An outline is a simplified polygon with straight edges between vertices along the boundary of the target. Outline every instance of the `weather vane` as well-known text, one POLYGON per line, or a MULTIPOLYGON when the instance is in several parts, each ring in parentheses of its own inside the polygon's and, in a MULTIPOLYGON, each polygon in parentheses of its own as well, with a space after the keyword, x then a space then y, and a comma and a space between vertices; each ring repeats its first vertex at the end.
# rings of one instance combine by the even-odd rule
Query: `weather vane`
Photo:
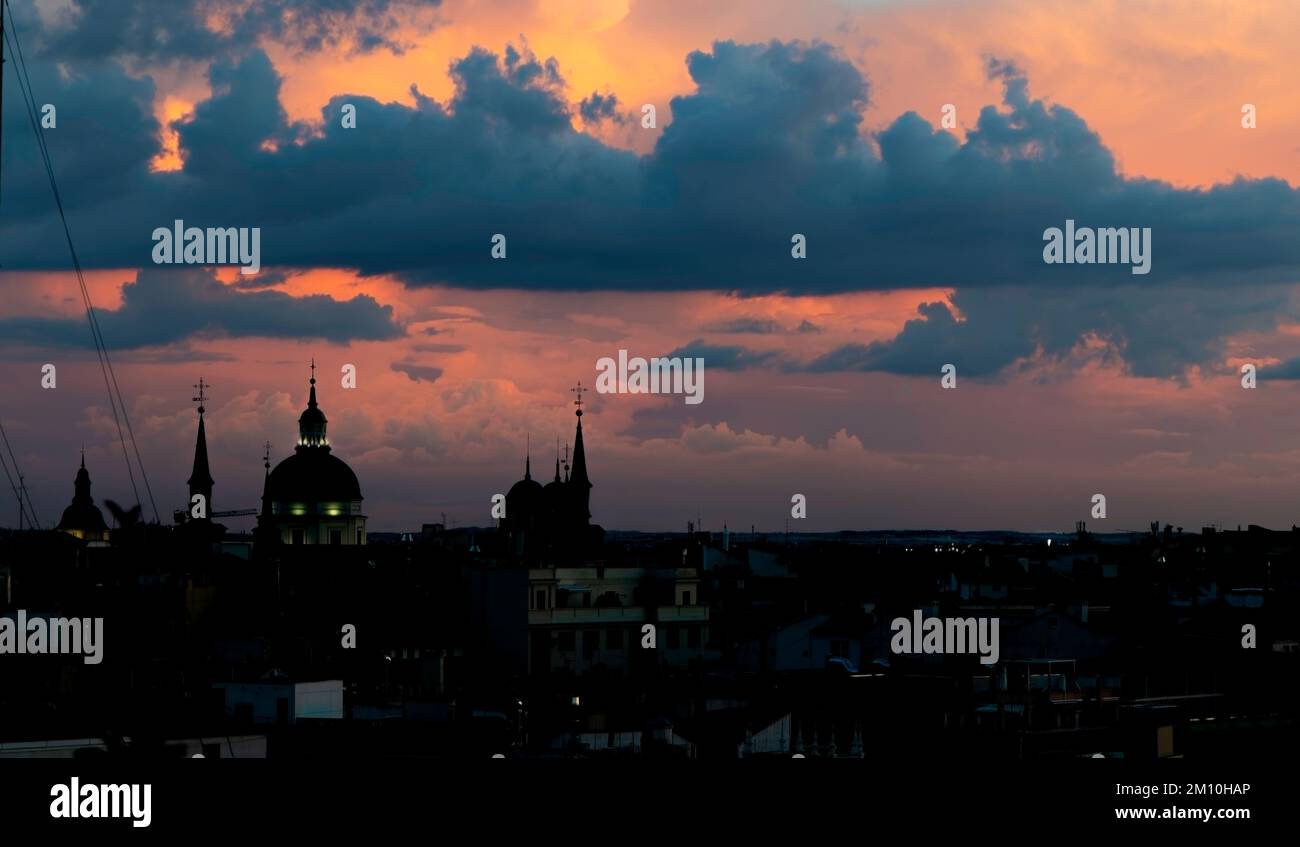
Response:
POLYGON ((192 386, 198 390, 198 395, 191 400, 199 403, 198 412, 202 414, 205 412, 204 403, 208 397, 205 392, 211 386, 205 382, 202 376, 198 384, 192 386))

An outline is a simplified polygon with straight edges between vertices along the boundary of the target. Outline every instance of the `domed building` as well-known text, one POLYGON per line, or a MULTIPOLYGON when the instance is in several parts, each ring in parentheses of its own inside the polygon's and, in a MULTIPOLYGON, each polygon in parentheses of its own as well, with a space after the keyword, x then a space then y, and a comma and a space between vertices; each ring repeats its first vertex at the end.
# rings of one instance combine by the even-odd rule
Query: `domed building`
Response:
POLYGON ((294 454, 283 460, 266 475, 259 529, 264 535, 287 545, 321 544, 338 545, 362 545, 366 543, 365 517, 362 513, 362 496, 357 476, 345 462, 332 454, 327 435, 327 419, 317 403, 313 361, 308 404, 299 419, 299 435, 294 454))
POLYGON ((603 529, 591 526, 589 505, 592 485, 588 476, 582 426, 582 394, 585 390, 580 383, 576 389, 577 422, 571 467, 566 456, 565 477, 561 480, 559 459, 557 454, 554 480, 543 486, 531 477, 531 458, 527 455, 525 477, 513 485, 506 496, 506 515, 500 522, 500 530, 506 541, 506 550, 516 558, 529 559, 578 554, 598 544, 603 536, 603 529))
POLYGON ((94 503, 90 493, 91 481, 84 463, 84 452, 74 483, 74 499, 64 511, 56 529, 90 542, 106 542, 108 538, 108 529, 100 510, 94 503))
POLYGON ((531 459, 526 453, 526 470, 524 478, 513 485, 506 495, 506 526, 513 554, 519 556, 540 551, 545 547, 545 531, 547 527, 543 486, 531 477, 531 459))

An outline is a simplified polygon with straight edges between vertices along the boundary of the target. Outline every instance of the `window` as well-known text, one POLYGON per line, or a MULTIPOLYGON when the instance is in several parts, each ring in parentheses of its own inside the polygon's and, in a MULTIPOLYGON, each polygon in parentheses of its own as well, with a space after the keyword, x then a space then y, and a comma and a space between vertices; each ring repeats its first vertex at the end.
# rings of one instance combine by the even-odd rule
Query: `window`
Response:
POLYGON ((559 649, 563 651, 573 652, 575 649, 576 640, 574 631, 561 631, 559 634, 559 649))
POLYGON ((620 650, 624 648, 623 630, 615 628, 606 630, 606 648, 612 650, 620 650))
POLYGON ((535 609, 546 609, 546 595, 547 593, 544 589, 535 591, 535 609))
POLYGON ((677 627, 667 627, 667 645, 668 649, 677 649, 679 645, 679 633, 677 627))
POLYGON ((687 642, 687 646, 691 648, 698 648, 700 645, 700 627, 691 626, 686 628, 687 642))
POLYGON ((829 647, 829 653, 831 657, 839 657, 848 658, 850 654, 849 651, 849 643, 847 639, 831 639, 829 647))
POLYGON ((689 591, 683 591, 682 596, 681 605, 686 606, 692 605, 692 593, 689 591))
POLYGON ((329 530, 329 543, 332 545, 342 545, 342 530, 329 530))
POLYGON ((305 543, 305 534, 303 529, 292 529, 292 544, 297 545, 301 545, 305 543))
POLYGON ((356 534, 356 544, 359 546, 364 543, 364 531, 361 529, 357 529, 356 534))
POLYGON ((585 656, 589 659, 593 657, 599 648, 600 635, 599 630, 588 630, 583 632, 583 651, 585 656))

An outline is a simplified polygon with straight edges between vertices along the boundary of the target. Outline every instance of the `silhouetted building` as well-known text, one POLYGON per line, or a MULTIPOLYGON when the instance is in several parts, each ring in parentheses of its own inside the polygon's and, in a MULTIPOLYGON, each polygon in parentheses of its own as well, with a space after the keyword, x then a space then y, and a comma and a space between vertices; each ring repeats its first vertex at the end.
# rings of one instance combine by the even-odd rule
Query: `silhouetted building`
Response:
POLYGON ((579 385, 573 390, 578 393, 576 416, 577 420, 572 466, 565 465, 565 477, 561 478, 558 455, 554 479, 544 487, 531 477, 531 457, 527 455, 525 477, 513 485, 506 497, 506 515, 501 522, 501 530, 506 539, 508 552, 518 558, 537 559, 546 556, 580 555, 598 544, 604 532, 590 524, 590 493, 592 485, 588 476, 582 427, 581 393, 586 390, 579 385))
POLYGON ((212 494, 214 482, 210 474, 204 418, 205 409, 204 405, 206 385, 201 378, 198 385, 199 393, 197 399, 200 404, 198 408, 199 420, 191 475, 187 481, 190 497, 190 515, 194 516, 195 496, 203 497, 203 519, 210 519, 212 504, 212 494))
POLYGON ((66 532, 80 539, 93 542, 108 541, 108 529, 99 508, 95 505, 90 493, 91 483, 89 475, 84 463, 84 452, 74 483, 74 497, 71 503, 64 511, 56 529, 66 532))
POLYGON ((332 454, 326 432, 327 420, 317 403, 313 361, 308 405, 299 418, 299 439, 294 454, 280 462, 265 478, 262 515, 259 519, 259 528, 273 530, 270 534, 284 544, 362 545, 366 543, 365 517, 362 513, 362 497, 357 476, 347 464, 332 454))

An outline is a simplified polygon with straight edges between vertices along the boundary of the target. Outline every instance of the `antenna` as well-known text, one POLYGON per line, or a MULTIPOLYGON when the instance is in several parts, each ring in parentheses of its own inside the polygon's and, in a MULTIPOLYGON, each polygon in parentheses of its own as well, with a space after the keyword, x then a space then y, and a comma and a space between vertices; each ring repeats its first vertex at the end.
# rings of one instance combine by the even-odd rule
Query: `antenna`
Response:
MULTIPOLYGON (((3 98, 4 76, 3 66, 5 62, 4 55, 5 32, 4 31, 4 18, 5 0, 0 0, 0 124, 2 124, 3 110, 3 98)), ((3 134, 2 127, 0 127, 0 162, 3 161, 2 151, 3 147, 3 134)), ((0 176, 2 176, 2 171, 0 171, 0 176)))

